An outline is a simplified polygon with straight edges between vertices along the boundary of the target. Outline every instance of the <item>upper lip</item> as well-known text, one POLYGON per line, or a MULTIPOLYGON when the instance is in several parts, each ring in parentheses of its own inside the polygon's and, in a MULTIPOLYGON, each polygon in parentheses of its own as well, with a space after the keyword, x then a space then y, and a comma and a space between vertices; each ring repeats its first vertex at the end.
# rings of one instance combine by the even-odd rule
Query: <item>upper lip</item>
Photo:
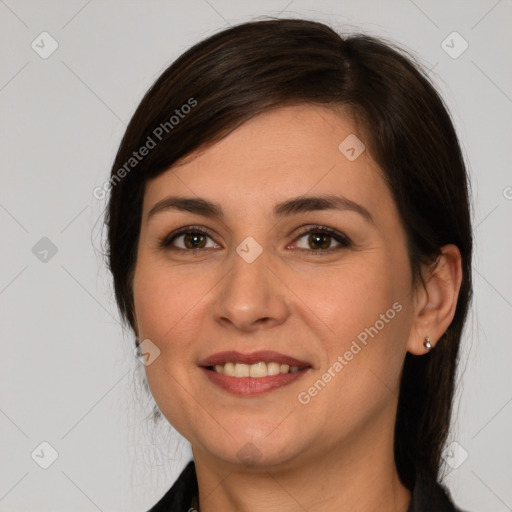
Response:
POLYGON ((235 351, 226 351, 215 353, 200 361, 198 366, 206 367, 213 366, 217 364, 223 364, 228 362, 248 364, 254 364, 260 362, 276 362, 282 364, 288 364, 289 366, 308 367, 310 364, 287 355, 268 350, 247 353, 243 353, 235 351))

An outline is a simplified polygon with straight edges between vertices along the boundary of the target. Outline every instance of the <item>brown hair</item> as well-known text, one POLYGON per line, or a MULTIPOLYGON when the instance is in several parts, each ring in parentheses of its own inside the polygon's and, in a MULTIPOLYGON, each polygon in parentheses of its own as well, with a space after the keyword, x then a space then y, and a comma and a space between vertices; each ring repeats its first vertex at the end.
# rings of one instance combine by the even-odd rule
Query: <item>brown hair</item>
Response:
POLYGON ((472 237, 468 192, 468 178, 455 130, 446 107, 427 76, 410 56, 390 43, 362 34, 343 37, 322 23, 297 19, 272 19, 241 24, 222 31, 196 44, 167 68, 145 95, 129 123, 112 166, 109 201, 106 214, 108 266, 113 275, 116 300, 123 320, 134 327, 132 279, 135 268, 145 182, 168 169, 180 159, 195 150, 215 143, 254 115, 289 104, 311 103, 334 108, 347 106, 365 129, 367 148, 379 166, 396 202, 406 232, 412 273, 415 284, 421 283, 420 266, 433 262, 442 246, 449 243, 457 244, 462 256, 463 278, 454 319, 432 352, 422 356, 406 355, 402 376, 395 430, 395 459, 399 475, 405 485, 411 489, 418 471, 438 479, 441 453, 449 429, 460 340, 472 293, 471 274, 472 237), (131 170, 126 165, 133 153, 150 140, 157 143, 131 170))

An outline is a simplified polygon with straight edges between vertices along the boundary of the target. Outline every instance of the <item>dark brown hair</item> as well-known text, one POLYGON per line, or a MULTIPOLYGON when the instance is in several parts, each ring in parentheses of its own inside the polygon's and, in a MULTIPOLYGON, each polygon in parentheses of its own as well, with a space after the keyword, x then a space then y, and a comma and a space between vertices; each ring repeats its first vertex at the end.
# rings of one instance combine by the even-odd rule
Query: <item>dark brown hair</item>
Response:
POLYGON ((112 166, 109 199, 106 215, 108 266, 113 275, 116 300, 123 320, 134 328, 132 280, 136 262, 142 207, 146 181, 167 170, 180 159, 198 149, 214 144, 254 115, 285 105, 308 104, 348 108, 364 129, 366 148, 380 167, 396 203, 406 232, 412 273, 415 284, 421 283, 420 267, 434 261, 442 246, 449 243, 457 245, 462 255, 463 278, 454 319, 432 352, 420 357, 407 354, 402 375, 395 431, 395 459, 399 475, 405 485, 411 489, 418 471, 437 480, 439 476, 441 453, 449 429, 460 340, 472 293, 471 274, 472 237, 467 174, 455 130, 446 107, 424 71, 406 52, 383 40, 360 34, 343 37, 322 23, 297 19, 272 19, 241 24, 222 31, 196 44, 167 68, 145 95, 129 123, 112 166), (133 153, 151 141, 156 143, 136 165, 127 166, 133 153))

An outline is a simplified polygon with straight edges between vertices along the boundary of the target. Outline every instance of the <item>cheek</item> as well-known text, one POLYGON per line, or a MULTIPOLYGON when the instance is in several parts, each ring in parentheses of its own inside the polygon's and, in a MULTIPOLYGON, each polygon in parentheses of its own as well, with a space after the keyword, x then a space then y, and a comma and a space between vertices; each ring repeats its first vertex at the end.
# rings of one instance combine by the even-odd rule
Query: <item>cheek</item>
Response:
POLYGON ((364 415, 368 413, 370 404, 378 407, 390 398, 390 390, 397 391, 401 369, 405 355, 410 313, 408 303, 404 301, 407 296, 407 273, 392 271, 386 258, 369 258, 362 264, 344 268, 324 270, 325 274, 316 273, 316 286, 305 285, 303 280, 297 281, 297 295, 305 297, 305 302, 310 310, 309 317, 319 318, 317 334, 325 351, 320 376, 329 371, 337 377, 325 376, 329 383, 327 392, 322 391, 322 397, 315 406, 330 404, 342 417, 348 410, 359 411, 364 415), (301 290, 300 282, 304 285, 301 290))
POLYGON ((368 328, 379 322, 378 327, 382 330, 382 325, 381 315, 390 310, 388 317, 394 318, 396 312, 393 308, 393 304, 400 299, 401 294, 395 280, 384 263, 376 258, 367 258, 360 263, 336 268, 326 268, 310 273, 307 280, 302 276, 297 276, 294 285, 294 291, 311 311, 310 315, 315 315, 327 329, 325 329, 329 339, 339 340, 339 348, 343 348, 346 343, 368 328))
POLYGON ((192 333, 194 307, 198 302, 202 288, 208 289, 198 280, 192 282, 178 272, 163 268, 155 260, 147 264, 142 257, 135 272, 133 288, 134 302, 140 340, 148 339, 158 347, 159 355, 151 364, 145 366, 145 373, 152 396, 163 414, 176 430, 186 437, 189 435, 189 426, 193 424, 194 412, 191 408, 189 393, 189 378, 190 361, 187 360, 188 346, 194 342, 192 333))
POLYGON ((336 306, 330 306, 329 317, 324 320, 335 334, 330 333, 321 340, 326 355, 321 367, 312 379, 305 382, 298 397, 299 403, 306 404, 309 415, 321 419, 325 425, 326 435, 335 437, 343 433, 347 435, 355 431, 391 410, 398 394, 400 376, 404 358, 406 341, 404 323, 408 320, 405 306, 400 301, 393 301, 389 290, 378 289, 369 296, 361 292, 361 287, 355 286, 351 295, 340 295, 331 299, 339 301, 336 306))
POLYGON ((135 273, 133 289, 136 316, 141 336, 154 339, 156 343, 164 344, 169 338, 173 338, 187 316, 208 292, 211 287, 206 276, 188 275, 185 270, 178 269, 170 269, 167 264, 154 260, 145 262, 144 256, 139 262, 135 273))

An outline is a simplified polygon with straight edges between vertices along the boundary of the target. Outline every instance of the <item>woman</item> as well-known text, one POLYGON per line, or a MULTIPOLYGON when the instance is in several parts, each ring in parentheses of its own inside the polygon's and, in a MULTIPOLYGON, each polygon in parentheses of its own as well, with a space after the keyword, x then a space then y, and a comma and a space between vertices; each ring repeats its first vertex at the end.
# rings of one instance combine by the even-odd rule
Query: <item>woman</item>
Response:
POLYGON ((224 30, 189 49, 161 75, 142 100, 126 131, 112 168, 107 216, 109 266, 121 315, 134 331, 139 352, 143 354, 148 386, 162 415, 191 443, 193 459, 167 494, 151 510, 249 511, 270 510, 418 512, 457 510, 439 479, 442 449, 449 429, 458 350, 471 294, 471 232, 466 171, 454 128, 443 102, 417 64, 389 44, 361 34, 343 38, 324 24, 303 20, 270 20, 247 23, 224 30))

